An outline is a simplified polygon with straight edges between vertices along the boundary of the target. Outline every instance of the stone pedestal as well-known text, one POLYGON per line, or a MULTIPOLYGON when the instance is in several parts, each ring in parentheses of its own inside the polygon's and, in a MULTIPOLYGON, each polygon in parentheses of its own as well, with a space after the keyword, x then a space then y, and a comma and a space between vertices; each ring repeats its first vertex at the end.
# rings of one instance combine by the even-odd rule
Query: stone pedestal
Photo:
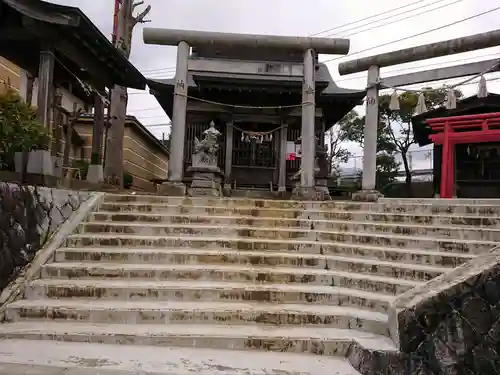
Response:
POLYGON ((168 181, 161 184, 158 189, 158 194, 162 195, 171 196, 185 196, 186 194, 186 187, 184 183, 180 182, 172 182, 168 181))
POLYGON ((203 153, 192 154, 192 165, 189 169, 189 172, 192 172, 192 181, 191 186, 188 192, 188 196, 209 196, 218 197, 222 196, 222 191, 221 184, 223 176, 217 164, 217 156, 203 153))
POLYGON ((329 163, 327 157, 327 150, 322 143, 321 145, 316 146, 315 174, 315 188, 317 195, 322 197, 321 201, 322 200, 331 200, 331 197, 328 188, 329 163))
POLYGON ((313 187, 305 187, 301 186, 301 180, 300 171, 292 177, 292 181, 294 181, 294 187, 292 191, 291 200, 319 201, 330 200, 330 196, 326 187, 327 194, 325 194, 324 188, 315 186, 313 187))
POLYGON ((316 183, 315 189, 317 193, 317 194, 321 195, 323 199, 321 200, 331 200, 331 198, 328 187, 328 179, 325 177, 316 177, 315 180, 315 185, 316 183))
MULTIPOLYGON (((293 190, 291 199, 294 200, 315 201, 319 201, 330 200, 325 198, 325 192, 321 190, 317 189, 317 187, 308 188, 306 187, 296 186, 293 190)), ((328 196, 329 198, 329 193, 328 196)))
POLYGON ((382 194, 376 190, 360 190, 352 195, 352 199, 353 201, 372 202, 377 202, 379 198, 383 198, 383 194, 382 194))

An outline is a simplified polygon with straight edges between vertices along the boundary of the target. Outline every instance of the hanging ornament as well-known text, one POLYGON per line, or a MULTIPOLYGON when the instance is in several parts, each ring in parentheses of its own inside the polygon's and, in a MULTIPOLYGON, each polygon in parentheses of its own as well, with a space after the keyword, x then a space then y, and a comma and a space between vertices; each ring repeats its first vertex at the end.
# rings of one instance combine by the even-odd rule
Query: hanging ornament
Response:
POLYGON ((390 98, 390 102, 389 109, 392 111, 399 111, 400 109, 400 105, 399 98, 398 94, 396 90, 394 90, 390 98))
POLYGON ((423 93, 424 92, 420 92, 418 99, 418 102, 415 110, 415 114, 418 115, 426 112, 427 110, 425 103, 425 97, 423 93))
POLYGON ((245 135, 242 131, 241 137, 241 141, 242 143, 245 139, 245 135))
POLYGON ((271 133, 269 136, 269 141, 271 142, 273 140, 273 136, 271 133))
POLYGON ((488 96, 488 93, 486 80, 483 75, 482 75, 479 81, 477 95, 478 98, 484 98, 488 96))
POLYGON ((456 96, 455 91, 453 88, 449 88, 446 95, 446 100, 445 107, 448 109, 456 109, 456 96))
POLYGON ((261 134, 260 139, 260 143, 263 143, 264 139, 264 138, 261 134))

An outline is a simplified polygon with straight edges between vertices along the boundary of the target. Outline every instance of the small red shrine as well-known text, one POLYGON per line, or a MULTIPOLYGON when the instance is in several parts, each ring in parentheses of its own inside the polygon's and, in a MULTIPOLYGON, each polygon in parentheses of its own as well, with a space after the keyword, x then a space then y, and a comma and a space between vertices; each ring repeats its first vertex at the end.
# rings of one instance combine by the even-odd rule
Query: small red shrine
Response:
POLYGON ((429 137, 435 145, 442 145, 443 149, 442 154, 440 188, 440 198, 452 198, 455 193, 455 145, 460 144, 472 144, 496 142, 500 142, 500 112, 484 114, 469 115, 435 118, 426 120, 433 133, 429 137))
POLYGON ((414 140, 422 147, 433 143, 433 175, 434 195, 443 198, 451 198, 455 196, 462 198, 500 198, 500 94, 489 93, 485 98, 474 96, 463 99, 457 102, 457 107, 453 109, 448 109, 440 107, 412 117, 414 140))

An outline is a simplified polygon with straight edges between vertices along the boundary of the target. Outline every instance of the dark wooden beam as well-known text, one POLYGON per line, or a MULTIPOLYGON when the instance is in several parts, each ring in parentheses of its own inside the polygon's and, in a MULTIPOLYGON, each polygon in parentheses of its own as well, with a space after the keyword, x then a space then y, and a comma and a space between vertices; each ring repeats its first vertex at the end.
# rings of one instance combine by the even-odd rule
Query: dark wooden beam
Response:
POLYGON ((53 44, 58 51, 68 59, 75 63, 82 71, 87 71, 87 74, 82 74, 80 70, 71 72, 80 79, 88 80, 93 86, 104 83, 107 86, 112 84, 112 81, 109 76, 103 72, 101 67, 96 64, 96 61, 87 54, 85 50, 80 49, 63 36, 58 34, 56 30, 40 22, 27 18, 23 18, 23 25, 35 35, 39 35, 43 39, 48 41, 53 44))

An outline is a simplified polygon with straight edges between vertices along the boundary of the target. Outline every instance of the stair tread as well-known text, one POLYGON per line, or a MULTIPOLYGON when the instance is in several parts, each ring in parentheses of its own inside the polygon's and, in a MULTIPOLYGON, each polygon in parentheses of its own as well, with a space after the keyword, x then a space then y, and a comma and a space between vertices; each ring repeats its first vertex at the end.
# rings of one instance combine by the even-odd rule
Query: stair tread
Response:
POLYGON ((387 314, 352 307, 309 304, 277 304, 262 302, 218 302, 196 301, 133 301, 82 299, 39 299, 37 300, 19 300, 9 304, 8 308, 53 308, 89 310, 122 310, 126 311, 147 310, 164 311, 177 310, 190 311, 247 312, 251 311, 259 313, 287 313, 312 314, 336 316, 357 317, 361 319, 370 320, 381 322, 388 322, 388 318, 387 314))
MULTIPOLYGON (((124 216, 153 217, 173 217, 186 218, 190 217, 195 218, 209 218, 230 219, 241 220, 245 219, 260 220, 277 220, 281 221, 330 222, 341 221, 343 220, 329 219, 288 218, 276 216, 269 216, 263 217, 259 216, 239 215, 212 215, 208 213, 192 213, 188 214, 161 212, 156 213, 146 212, 119 212, 100 210, 92 213, 92 215, 99 214, 113 216, 124 216)), ((331 214, 337 214, 374 215, 396 216, 413 217, 426 217, 445 218, 468 219, 497 219, 495 217, 480 215, 450 214, 438 213, 440 214, 411 213, 389 212, 359 211, 331 210, 326 211, 331 214)), ((350 222, 371 223, 364 221, 356 221, 346 220, 343 222, 352 223, 350 222)), ((202 207, 213 208, 213 206, 201 206, 202 207)), ((478 226, 470 226, 474 228, 483 228, 478 226)), ((393 224, 398 226, 399 222, 393 224)), ((463 225, 458 227, 463 229, 463 225)), ((318 212, 314 210, 310 212, 318 212)), ((200 205, 195 207, 200 208, 200 205)), ((406 222, 400 222, 403 224, 406 222)), ((418 226, 419 224, 414 224, 418 226)))
POLYGON ((194 374, 205 375, 263 375, 267 374, 324 375, 325 371, 332 375, 360 375, 349 363, 347 359, 321 356, 310 354, 245 351, 216 349, 205 349, 147 346, 143 345, 117 345, 109 344, 24 340, 0 340, 0 374, 9 375, 34 374, 38 375, 73 374, 70 369, 77 369, 79 375, 94 375, 98 373, 102 375, 130 375, 135 374, 166 375, 190 375, 194 374), (38 372, 31 370, 35 365, 38 372))
POLYGON ((173 288, 198 290, 202 289, 211 290, 216 289, 229 291, 234 290, 281 292, 293 292, 334 294, 335 293, 349 295, 361 298, 374 299, 378 299, 392 303, 396 296, 349 288, 330 286, 315 285, 313 291, 309 285, 293 284, 250 284, 229 282, 189 281, 180 280, 178 281, 157 281, 153 280, 149 281, 141 280, 94 279, 90 280, 86 279, 73 279, 69 280, 59 279, 37 279, 28 284, 34 286, 39 285, 43 286, 68 287, 72 286, 102 288, 146 288, 169 289, 173 288))
MULTIPOLYGON (((319 222, 324 223, 354 225, 368 225, 393 228, 438 228, 444 230, 455 230, 459 231, 468 230, 476 230, 492 232, 500 232, 500 228, 480 227, 475 227, 465 228, 461 226, 434 224, 415 224, 403 222, 396 223, 376 221, 335 220, 327 220, 303 219, 299 218, 295 219, 287 219, 271 218, 271 220, 290 221, 296 222, 299 221, 309 222, 312 224, 319 222)), ((334 233, 338 233, 337 230, 324 228, 314 229, 308 229, 297 226, 282 226, 270 227, 250 226, 233 224, 231 225, 224 225, 224 228, 245 229, 255 229, 264 230, 313 232, 334 233)), ((186 223, 151 222, 147 222, 147 226, 162 228, 218 228, 222 225, 212 224, 186 223)), ((98 225, 142 227, 146 223, 139 221, 114 221, 94 220, 81 223, 84 225, 98 225)), ((269 221, 270 218, 256 217, 258 218, 248 217, 248 219, 255 220, 269 221)), ((204 216, 207 218, 222 218, 219 216, 204 216)), ((221 217, 224 219, 229 219, 230 217, 221 217)), ((171 215, 171 217, 179 217, 176 215, 171 215)))
POLYGON ((177 265, 157 264, 135 264, 102 262, 96 263, 82 262, 64 262, 62 263, 53 263, 45 264, 43 267, 57 268, 62 269, 79 269, 84 268, 88 269, 139 270, 146 270, 151 271, 155 270, 162 271, 176 270, 183 271, 198 271, 202 270, 221 271, 242 271, 262 273, 286 273, 302 275, 335 276, 342 276, 350 278, 364 279, 382 281, 388 281, 392 283, 415 286, 425 283, 412 280, 400 279, 367 274, 310 268, 288 267, 252 267, 240 265, 201 265, 181 264, 177 265))
POLYGON ((339 341, 356 340, 367 349, 390 350, 396 350, 392 340, 387 337, 371 333, 350 329, 307 327, 281 326, 257 325, 231 325, 189 324, 138 324, 134 325, 122 324, 93 323, 73 322, 27 321, 23 322, 8 323, 0 325, 0 335, 31 333, 40 334, 70 334, 87 336, 100 335, 122 335, 155 337, 162 336, 207 337, 230 338, 239 337, 259 339, 277 338, 300 339, 317 339, 331 341, 339 341))
MULTIPOLYGON (((206 236, 191 236, 169 235, 143 235, 133 234, 111 233, 85 233, 81 234, 73 234, 68 236, 69 239, 76 238, 113 238, 136 239, 167 239, 172 238, 186 240, 223 241, 256 242, 304 244, 327 244, 344 243, 333 241, 316 241, 304 239, 273 239, 248 237, 206 236)), ((423 240, 439 242, 454 243, 481 244, 491 244, 492 247, 498 245, 498 242, 482 240, 471 240, 448 238, 444 238, 425 236, 393 235, 395 234, 366 233, 354 232, 332 232, 327 233, 343 235, 347 235, 383 238, 388 238, 402 240, 415 240, 419 241, 423 240)), ((255 227, 239 228, 244 229, 255 230, 255 227)), ((258 230, 265 230, 272 231, 275 229, 268 229, 258 228, 258 230)), ((311 230, 311 234, 323 231, 311 230)), ((218 228, 217 225, 212 227, 218 228)))
MULTIPOLYGON (((290 204, 317 205, 325 205, 335 207, 335 205, 345 205, 352 206, 367 205, 375 207, 382 206, 394 205, 393 201, 382 200, 378 202, 333 201, 305 201, 288 199, 284 201, 273 199, 244 197, 173 197, 163 196, 158 201, 168 202, 181 201, 183 206, 188 202, 194 203, 211 201, 216 202, 225 202, 236 201, 254 203, 270 203, 274 204, 278 202, 282 202, 290 204)), ((406 205, 417 206, 436 206, 471 207, 470 202, 463 202, 437 198, 432 201, 419 202, 411 201, 407 201, 406 205)), ((132 194, 138 199, 135 201, 116 201, 111 199, 114 195, 107 195, 105 199, 105 203, 130 204, 157 204, 159 205, 163 203, 151 203, 146 200, 141 202, 140 198, 145 198, 154 196, 154 194, 148 195, 132 194)), ((492 199, 486 203, 474 204, 474 207, 483 207, 487 208, 496 207, 500 207, 500 199, 492 199)), ((405 206, 402 202, 399 206, 405 206)), ((201 207, 197 203, 196 207, 201 207)), ((256 207, 249 205, 247 207, 256 207)), ((115 196, 121 195, 117 193, 115 196)))
MULTIPOLYGON (((118 254, 123 253, 133 254, 136 253, 150 253, 187 254, 192 255, 201 254, 206 255, 210 254, 215 255, 237 255, 262 257, 279 256, 286 258, 320 259, 334 261, 342 261, 377 266, 392 266, 412 270, 436 272, 447 272, 451 267, 416 264, 392 261, 384 261, 361 256, 357 257, 353 257, 337 255, 325 255, 309 253, 299 253, 264 251, 242 251, 227 249, 218 250, 192 249, 177 249, 135 248, 123 248, 119 247, 101 248, 61 248, 56 251, 81 252, 106 252, 118 254)), ((468 254, 468 256, 461 254, 460 257, 471 259, 476 255, 468 254)), ((440 254, 449 256, 450 254, 437 252, 440 254)))
MULTIPOLYGON (((244 251, 232 249, 208 249, 186 248, 162 248, 162 249, 147 247, 117 247, 107 246, 105 247, 60 247, 57 251, 79 252, 83 251, 88 252, 101 252, 118 253, 122 252, 126 253, 143 252, 148 252, 152 253, 157 252, 172 254, 222 254, 264 256, 283 256, 299 258, 320 259, 334 259, 340 257, 344 258, 346 257, 327 254, 323 255, 319 254, 303 252, 258 251, 254 250, 248 251, 244 251)), ((379 251, 386 249, 395 253, 434 256, 443 256, 470 259, 477 257, 477 255, 469 253, 446 252, 430 250, 424 250, 404 248, 395 248, 384 246, 373 246, 361 244, 343 244, 346 248, 350 248, 379 251)), ((347 257, 347 258, 358 259, 357 257, 347 257)), ((360 259, 371 259, 365 258, 360 256, 360 259)))

